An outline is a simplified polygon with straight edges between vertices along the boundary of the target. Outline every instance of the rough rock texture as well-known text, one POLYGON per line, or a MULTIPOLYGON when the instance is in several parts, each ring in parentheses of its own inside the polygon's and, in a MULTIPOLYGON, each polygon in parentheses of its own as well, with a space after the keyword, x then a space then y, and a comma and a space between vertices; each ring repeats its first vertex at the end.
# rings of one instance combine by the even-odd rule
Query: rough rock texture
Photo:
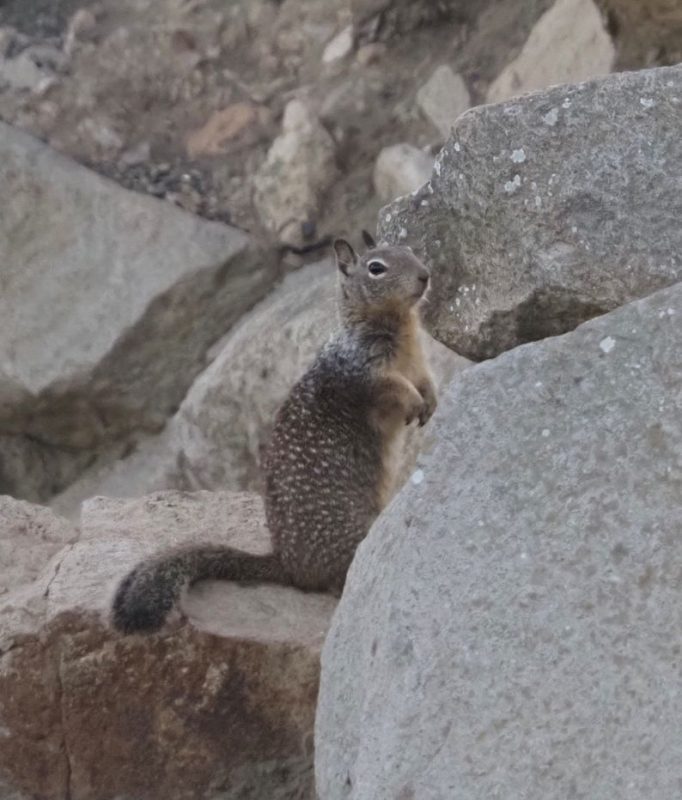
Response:
POLYGON ((598 8, 592 0, 558 0, 537 22, 519 56, 507 66, 489 88, 486 99, 488 103, 499 102, 523 93, 557 84, 574 83, 608 74, 612 70, 615 58, 615 49, 598 8))
POLYGON ((383 149, 379 155, 374 170, 373 181, 377 194, 386 202, 417 190, 430 179, 434 161, 433 156, 407 143, 400 143, 383 149))
POLYGON ((437 129, 443 138, 448 137, 455 122, 471 105, 471 98, 467 87, 461 75, 457 74, 447 65, 441 65, 434 72, 426 83, 418 90, 416 98, 418 104, 424 113, 437 129))
POLYGON ((470 359, 486 359, 518 344, 571 330, 582 321, 682 279, 682 137, 677 135, 682 111, 682 66, 617 75, 573 87, 560 87, 500 105, 477 108, 463 116, 436 162, 432 179, 422 192, 381 210, 380 233, 387 241, 408 241, 432 268, 433 290, 427 320, 435 336, 470 359))
POLYGON ((320 200, 337 175, 334 141, 307 104, 299 100, 292 100, 285 109, 281 135, 273 142, 266 160, 254 178, 254 203, 260 214, 264 225, 284 242, 293 245, 301 244, 305 236, 305 224, 314 222, 320 200))
POLYGON ((608 15, 610 25, 615 35, 618 46, 618 65, 623 68, 637 68, 643 63, 651 63, 652 58, 672 65, 682 60, 682 4, 677 0, 598 0, 608 15))
MULTIPOLYGON (((99 494, 114 496, 136 496, 163 488, 198 489, 256 489, 260 487, 260 453, 268 438, 275 412, 295 381, 307 368, 336 325, 335 274, 330 262, 320 262, 289 275, 274 294, 258 306, 227 338, 214 361, 196 381, 176 414, 160 437, 152 438, 141 444, 133 455, 113 464, 108 463, 90 471, 53 502, 53 508, 72 517, 84 499, 99 494)), ((442 387, 470 363, 429 337, 425 343, 438 385, 442 387)), ((402 478, 410 472, 422 438, 422 431, 411 428, 408 434, 402 478)))
POLYGON ((264 294, 275 278, 273 263, 254 247, 249 237, 236 229, 198 219, 161 202, 126 191, 62 157, 35 140, 0 123, 0 175, 6 199, 0 219, 0 325, 0 432, 24 433, 50 444, 84 448, 137 428, 156 428, 178 403, 201 366, 206 349, 264 294))
POLYGON ((93 461, 92 455, 86 451, 76 451, 68 447, 63 448, 46 445, 31 437, 10 434, 0 436, 0 495, 8 495, 28 500, 32 502, 45 502, 74 481, 93 461))
POLYGON ((121 638, 106 627, 104 618, 115 583, 137 559, 164 544, 219 538, 255 552, 266 552, 269 545, 259 498, 246 495, 165 493, 130 502, 95 499, 84 507, 79 541, 72 527, 46 510, 8 499, 0 501, 0 540, 13 548, 0 544, 0 562, 14 571, 1 571, 4 592, 0 593, 0 789, 4 798, 55 800, 85 800, 124 797, 140 800, 234 800, 260 796, 284 800, 310 797, 312 778, 312 730, 319 669, 319 650, 335 603, 332 598, 278 587, 241 588, 230 584, 200 584, 188 594, 183 606, 190 623, 153 637, 121 638))
POLYGON ((316 734, 316 771, 319 795, 326 800, 488 799, 561 800, 565 798, 675 800, 682 786, 680 677, 682 517, 682 283, 584 325, 568 335, 523 347, 467 371, 449 389, 433 421, 431 451, 423 458, 421 483, 405 488, 360 546, 325 646, 316 734))
POLYGON ((353 27, 350 25, 344 28, 327 43, 322 55, 322 62, 326 64, 330 64, 341 60, 347 57, 353 50, 354 38, 353 27))
POLYGON ((405 34, 422 26, 437 23, 464 21, 471 22, 479 11, 489 3, 485 0, 413 0, 350 0, 350 6, 356 26, 362 31, 367 31, 369 35, 390 38, 398 34, 405 34))
MULTIPOLYGON (((40 619, 45 613, 47 602, 45 593, 56 570, 48 568, 49 562, 64 548, 78 539, 78 530, 71 523, 54 515, 50 510, 5 496, 0 496, 0 670, 2 670, 2 656, 15 637, 24 632, 35 630, 36 619, 40 619)), ((0 788, 2 788, 2 772, 0 768, 0 788)), ((4 722, 0 722, 0 729, 4 730, 4 722)))

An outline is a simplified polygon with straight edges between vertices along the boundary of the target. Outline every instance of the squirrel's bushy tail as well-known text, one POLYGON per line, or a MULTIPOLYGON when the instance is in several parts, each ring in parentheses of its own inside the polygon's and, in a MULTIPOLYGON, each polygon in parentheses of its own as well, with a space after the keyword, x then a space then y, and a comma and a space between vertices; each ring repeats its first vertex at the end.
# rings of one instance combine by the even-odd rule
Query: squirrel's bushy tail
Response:
POLYGON ((275 555, 252 555, 229 547, 213 546, 192 546, 169 551, 141 562, 123 579, 117 589, 112 606, 112 623, 122 633, 151 633, 159 630, 177 601, 183 588, 199 580, 208 579, 286 583, 286 579, 279 561, 275 555))

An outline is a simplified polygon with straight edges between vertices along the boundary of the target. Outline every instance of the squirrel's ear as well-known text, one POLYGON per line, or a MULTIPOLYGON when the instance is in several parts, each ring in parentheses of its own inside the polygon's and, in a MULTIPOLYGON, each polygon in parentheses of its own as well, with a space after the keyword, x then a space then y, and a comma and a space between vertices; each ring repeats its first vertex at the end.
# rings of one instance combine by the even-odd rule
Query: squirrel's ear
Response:
POLYGON ((362 232, 362 237, 365 244, 368 249, 372 249, 376 247, 376 243, 372 235, 368 231, 364 230, 362 232))
POLYGON ((357 264, 358 257, 352 246, 345 239, 336 239, 333 244, 334 252, 337 266, 344 275, 348 275, 349 270, 357 264))

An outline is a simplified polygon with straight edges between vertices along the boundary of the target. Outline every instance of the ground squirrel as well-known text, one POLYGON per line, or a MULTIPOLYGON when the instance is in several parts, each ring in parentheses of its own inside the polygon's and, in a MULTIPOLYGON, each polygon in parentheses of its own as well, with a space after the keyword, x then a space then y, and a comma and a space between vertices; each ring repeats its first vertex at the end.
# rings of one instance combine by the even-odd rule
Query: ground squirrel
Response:
POLYGON ((121 582, 114 598, 112 616, 115 627, 127 633, 156 631, 161 627, 184 586, 201 579, 214 578, 246 582, 273 582, 309 590, 340 592, 356 548, 390 497, 396 469, 396 445, 405 426, 415 420, 423 426, 436 408, 435 390, 421 347, 418 305, 428 286, 429 272, 407 246, 377 247, 369 234, 363 234, 368 250, 360 257, 345 239, 333 242, 339 277, 341 330, 324 348, 279 409, 264 461, 266 518, 273 542, 273 554, 260 556, 217 545, 193 545, 166 551, 139 564, 121 582))

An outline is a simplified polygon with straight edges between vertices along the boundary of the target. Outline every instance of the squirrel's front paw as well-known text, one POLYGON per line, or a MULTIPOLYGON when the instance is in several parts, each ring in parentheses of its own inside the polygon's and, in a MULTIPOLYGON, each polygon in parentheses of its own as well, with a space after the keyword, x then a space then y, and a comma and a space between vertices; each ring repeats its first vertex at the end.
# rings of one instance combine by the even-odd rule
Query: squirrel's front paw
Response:
POLYGON ((405 417, 405 425, 408 426, 416 419, 422 420, 421 419, 423 404, 412 407, 407 413, 405 417))
POLYGON ((436 409, 437 405, 437 398, 431 386, 421 390, 423 401, 421 408, 418 415, 418 422, 420 427, 424 426, 432 416, 436 409))

